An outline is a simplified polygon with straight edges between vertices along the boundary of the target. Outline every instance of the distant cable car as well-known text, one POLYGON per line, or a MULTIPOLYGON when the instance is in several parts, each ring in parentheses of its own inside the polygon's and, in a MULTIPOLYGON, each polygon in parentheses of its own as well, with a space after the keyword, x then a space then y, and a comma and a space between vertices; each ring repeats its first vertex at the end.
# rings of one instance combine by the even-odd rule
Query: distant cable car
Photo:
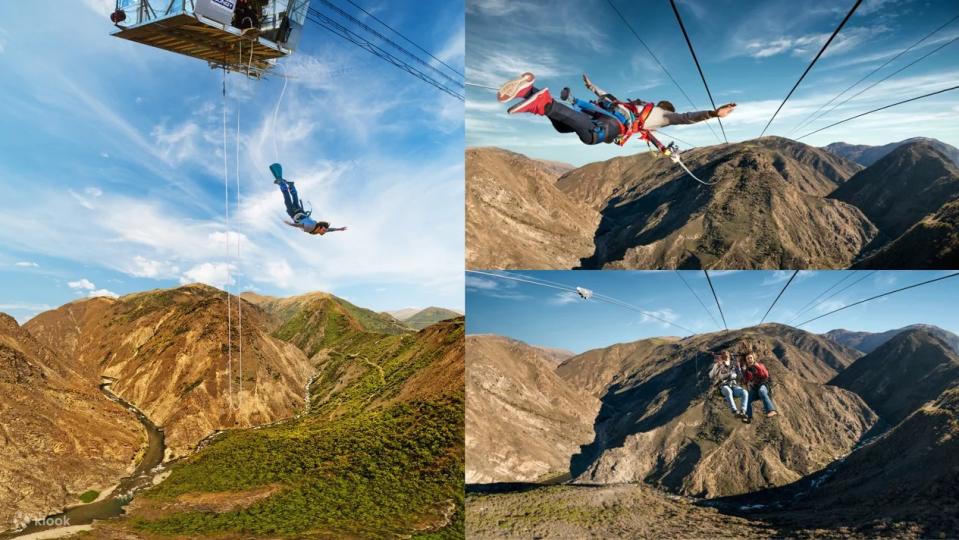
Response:
POLYGON ((576 287, 576 290, 579 295, 585 300, 589 300, 593 295, 593 291, 580 287, 576 287))
POLYGON ((294 51, 307 16, 310 0, 151 0, 117 0, 111 20, 119 29, 113 36, 203 60, 214 68, 222 68, 259 78, 270 69, 277 59, 290 55, 294 51))

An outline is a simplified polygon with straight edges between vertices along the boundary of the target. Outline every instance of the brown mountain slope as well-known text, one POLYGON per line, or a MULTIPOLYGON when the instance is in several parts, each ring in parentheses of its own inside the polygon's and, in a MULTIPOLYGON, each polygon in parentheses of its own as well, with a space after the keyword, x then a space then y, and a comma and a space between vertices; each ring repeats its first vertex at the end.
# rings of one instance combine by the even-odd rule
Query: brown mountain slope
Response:
POLYGON ((941 151, 955 163, 959 166, 959 149, 933 138, 915 137, 901 141, 878 146, 848 144, 843 142, 837 142, 826 145, 823 149, 833 154, 855 162, 863 166, 868 167, 902 145, 922 141, 929 143, 941 151))
MULTIPOLYGON (((582 201, 599 212, 616 196, 628 200, 633 194, 646 192, 660 185, 678 172, 675 165, 670 161, 650 152, 642 152, 636 154, 588 164, 565 175, 557 181, 557 186, 575 200, 582 201)), ((804 193, 820 196, 825 196, 863 167, 843 158, 791 140, 775 137, 768 137, 748 144, 767 152, 777 170, 784 180, 804 193)), ((704 159, 728 159, 732 154, 720 147, 691 150, 683 155, 685 161, 702 160, 705 155, 713 156, 704 159)))
POLYGON ((467 483, 514 482, 533 481, 548 475, 563 474, 568 471, 570 457, 592 438, 592 422, 600 404, 596 399, 577 390, 554 373, 552 361, 538 349, 505 337, 488 335, 467 336, 467 385, 466 430, 467 483))
MULTIPOLYGON (((857 441, 876 422, 876 416, 856 394, 823 384, 860 355, 818 336, 780 325, 765 326, 721 334, 708 334, 656 346, 652 351, 642 347, 636 359, 627 353, 620 360, 623 369, 599 395, 603 405, 595 423, 596 439, 573 458, 573 473, 581 483, 647 482, 678 493, 709 497, 748 492, 771 486, 787 484, 819 469, 851 450, 857 441), (705 378, 710 362, 704 351, 722 349, 746 338, 767 352, 765 362, 775 380, 773 397, 782 415, 770 421, 759 414, 751 426, 736 420, 705 378)), ((560 371, 569 381, 582 380, 581 371, 594 369, 595 361, 577 357, 565 362, 560 371)))
POLYGON ((942 205, 959 197, 959 169, 945 154, 928 142, 919 141, 902 145, 866 169, 858 173, 829 196, 856 206, 884 233, 891 238, 898 237, 925 217, 938 211, 942 205))
POLYGON ((901 333, 851 365, 832 380, 831 384, 857 393, 885 420, 891 424, 896 424, 925 403, 936 398, 944 389, 959 386, 959 357, 945 340, 923 329, 912 329, 901 333))
POLYGON ((854 269, 952 269, 959 268, 959 201, 952 201, 944 205, 934 213, 923 218, 895 240, 853 265, 854 269))
POLYGON ((599 214, 573 200, 556 187, 557 172, 555 168, 518 154, 495 148, 472 148, 466 150, 466 180, 467 184, 466 207, 467 267, 479 269, 504 268, 568 268, 578 265, 580 258, 588 256, 593 250, 593 234, 599 221, 599 214))
POLYGON ((104 396, 69 369, 69 365, 18 325, 13 318, 0 313, 0 415, 0 520, 5 530, 19 512, 21 517, 41 518, 67 505, 80 503, 77 496, 90 489, 104 490, 133 470, 138 449, 146 443, 146 435, 134 416, 104 396))
MULTIPOLYGON (((718 184, 709 187, 698 184, 677 167, 649 170, 652 177, 620 178, 621 191, 605 204, 594 255, 582 262, 584 267, 654 268, 699 267, 749 268, 838 268, 848 266, 878 231, 857 208, 825 197, 855 166, 823 151, 778 137, 767 137, 760 140, 696 150, 683 155, 687 166, 702 178, 718 184)), ((564 175, 563 182, 567 189, 573 189, 583 168, 564 175)))
POLYGON ((944 340, 954 352, 959 353, 959 335, 933 325, 923 324, 915 324, 904 327, 876 333, 870 332, 853 331, 842 329, 837 329, 826 332, 823 336, 839 344, 856 349, 865 354, 869 354, 896 336, 906 331, 916 329, 924 330, 944 340))
POLYGON ((234 312, 232 349, 234 397, 240 408, 232 410, 228 366, 230 361, 224 292, 204 285, 188 285, 181 288, 134 294, 107 303, 102 300, 79 302, 37 316, 27 324, 28 330, 54 351, 63 344, 62 355, 70 360, 91 381, 106 376, 117 379, 112 388, 121 397, 140 408, 159 426, 164 428, 170 457, 186 454, 204 437, 218 429, 256 425, 291 416, 303 406, 304 388, 313 368, 301 350, 268 335, 269 321, 260 309, 245 301, 243 305, 242 341, 239 334, 237 316, 234 312), (240 372, 240 342, 244 353, 240 372))

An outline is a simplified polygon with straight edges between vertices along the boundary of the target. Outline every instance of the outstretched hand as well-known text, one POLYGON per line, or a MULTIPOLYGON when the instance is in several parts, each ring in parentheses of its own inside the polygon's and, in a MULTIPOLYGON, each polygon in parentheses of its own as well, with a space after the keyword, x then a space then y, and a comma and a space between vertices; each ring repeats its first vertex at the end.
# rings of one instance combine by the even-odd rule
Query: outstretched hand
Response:
POLYGON ((718 118, 724 118, 730 114, 735 109, 736 105, 735 103, 730 103, 723 105, 716 109, 716 114, 718 118))
POLYGON ((584 73, 582 77, 585 85, 587 89, 592 90, 593 88, 593 84, 588 75, 584 73))

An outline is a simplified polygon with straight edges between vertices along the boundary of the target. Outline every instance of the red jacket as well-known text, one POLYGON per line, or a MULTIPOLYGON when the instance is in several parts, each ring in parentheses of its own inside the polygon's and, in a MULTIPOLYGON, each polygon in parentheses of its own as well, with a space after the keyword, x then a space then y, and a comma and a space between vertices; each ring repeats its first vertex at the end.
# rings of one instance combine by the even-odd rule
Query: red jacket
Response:
POLYGON ((769 380, 769 373, 766 367, 758 361, 754 366, 745 368, 743 379, 746 384, 761 384, 769 380))

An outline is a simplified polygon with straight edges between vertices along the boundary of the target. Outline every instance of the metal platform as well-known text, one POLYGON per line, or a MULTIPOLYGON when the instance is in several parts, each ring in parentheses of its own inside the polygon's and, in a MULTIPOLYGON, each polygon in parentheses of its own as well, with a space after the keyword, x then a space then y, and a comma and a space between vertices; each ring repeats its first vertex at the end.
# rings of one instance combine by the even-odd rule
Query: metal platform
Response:
POLYGON ((252 77, 261 77, 271 68, 271 61, 285 56, 293 52, 258 36, 258 30, 252 29, 242 32, 238 29, 198 15, 180 13, 155 19, 127 28, 122 28, 112 35, 121 38, 207 61, 214 68, 224 68, 235 72, 246 73, 252 77), (252 46, 252 62, 250 56, 252 46))

